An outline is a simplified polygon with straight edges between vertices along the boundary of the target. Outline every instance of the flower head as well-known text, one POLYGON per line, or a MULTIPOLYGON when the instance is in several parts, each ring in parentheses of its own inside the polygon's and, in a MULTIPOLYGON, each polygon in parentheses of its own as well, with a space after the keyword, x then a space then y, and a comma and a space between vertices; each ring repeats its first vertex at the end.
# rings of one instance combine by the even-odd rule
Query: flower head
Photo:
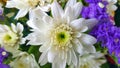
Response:
POLYGON ((114 13, 117 8, 117 6, 115 5, 117 2, 117 0, 107 0, 108 4, 106 7, 107 7, 107 11, 113 18, 114 16, 115 13, 114 13))
POLYGON ((119 35, 120 31, 120 28, 115 26, 112 24, 110 23, 112 22, 106 22, 104 23, 98 24, 96 27, 95 26, 91 32, 91 36, 92 35, 97 38, 98 42, 101 42, 102 46, 107 48, 110 54, 114 54, 118 59, 119 64, 120 63, 119 59, 120 61, 120 33, 119 35))
POLYGON ((14 18, 17 19, 26 15, 31 10, 37 7, 36 6, 40 5, 42 10, 43 9, 43 10, 48 10, 50 6, 49 5, 52 2, 52 0, 9 0, 9 1, 8 0, 6 5, 7 8, 14 8, 14 7, 20 10, 19 11, 16 17, 14 18), (44 7, 45 6, 45 7, 44 7), (44 8, 43 7, 44 7, 44 8))
POLYGON ((18 55, 16 59, 9 64, 11 66, 9 67, 16 68, 39 68, 39 67, 36 61, 35 60, 34 56, 32 54, 30 55, 27 53, 21 53, 21 55, 18 55))
POLYGON ((12 52, 14 51, 12 50, 15 50, 19 48, 19 44, 22 43, 24 43, 24 39, 22 37, 23 33, 22 35, 23 27, 23 25, 19 23, 18 23, 16 27, 14 24, 11 24, 11 27, 10 27, 6 25, 0 25, 0 45, 4 47, 7 51, 12 52))
POLYGON ((73 67, 71 64, 70 68, 100 68, 101 65, 106 62, 105 58, 103 54, 99 52, 95 52, 97 53, 84 54, 83 56, 79 56, 79 65, 77 67, 73 67))
POLYGON ((39 45, 43 44, 42 45, 39 50, 42 54, 39 61, 41 65, 43 65, 47 63, 47 61, 51 63, 52 63, 52 68, 65 68, 67 62, 68 65, 72 63, 75 65, 77 65, 78 61, 78 55, 82 55, 83 53, 87 53, 91 52, 91 53, 95 52, 95 48, 94 48, 93 44, 96 43, 96 39, 93 37, 83 32, 87 31, 90 26, 86 26, 90 24, 88 23, 96 22, 96 20, 95 19, 91 19, 85 20, 87 19, 81 18, 77 19, 79 15, 80 10, 81 12, 82 5, 79 1, 77 4, 76 0, 69 0, 66 5, 65 10, 63 10, 59 4, 55 1, 52 3, 51 7, 52 17, 48 16, 47 14, 43 12, 38 8, 37 8, 30 13, 30 19, 27 23, 32 29, 33 32, 26 37, 29 40, 28 44, 39 45))

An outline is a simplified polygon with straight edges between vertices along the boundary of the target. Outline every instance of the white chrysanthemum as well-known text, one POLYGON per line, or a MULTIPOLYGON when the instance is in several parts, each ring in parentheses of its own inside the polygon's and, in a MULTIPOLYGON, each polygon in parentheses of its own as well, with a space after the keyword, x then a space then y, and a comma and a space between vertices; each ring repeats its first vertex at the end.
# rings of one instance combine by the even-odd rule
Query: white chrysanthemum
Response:
POLYGON ((93 37, 83 32, 87 31, 90 26, 93 26, 96 21, 97 20, 92 19, 86 20, 82 18, 77 19, 80 13, 82 8, 82 5, 79 1, 77 4, 76 0, 69 0, 66 6, 64 11, 56 1, 52 3, 51 8, 51 10, 53 18, 49 16, 44 12, 43 12, 38 8, 37 8, 30 13, 30 19, 27 23, 32 29, 33 32, 26 37, 26 39, 31 40, 27 43, 29 44, 38 45, 42 44, 42 46, 40 48, 40 52, 42 52, 42 54, 39 60, 39 64, 40 62, 42 66, 43 65, 48 62, 47 61, 53 64, 52 67, 53 68, 65 68, 67 62, 68 66, 71 62, 72 63, 75 65, 77 65, 78 61, 78 55, 81 55, 85 53, 91 52, 91 53, 95 52, 95 48, 94 48, 93 44, 96 43, 96 39, 93 37), (90 25, 89 27, 85 26, 87 25, 90 25))
POLYGON ((17 19, 26 15, 30 10, 34 9, 37 5, 41 6, 41 10, 42 8, 44 12, 46 10, 47 12, 48 8, 49 10, 50 4, 52 1, 53 0, 8 0, 6 6, 8 8, 15 8, 19 9, 19 11, 16 17, 14 18, 17 19))
POLYGON ((71 65, 70 68, 100 68, 100 66, 106 62, 104 55, 102 53, 96 52, 97 53, 90 54, 86 54, 82 56, 79 57, 79 63, 78 67, 75 67, 71 65))
POLYGON ((34 55, 31 54, 30 56, 29 54, 22 52, 24 53, 22 53, 18 56, 17 57, 13 62, 12 60, 10 64, 9 64, 11 68, 40 68, 36 61, 35 60, 34 55))
POLYGON ((12 52, 15 50, 17 50, 19 48, 19 44, 22 43, 24 43, 24 39, 22 38, 23 34, 22 33, 23 29, 23 25, 19 23, 18 22, 16 26, 13 24, 11 24, 11 27, 10 27, 6 25, 0 25, 0 45, 4 47, 7 51, 12 52))
POLYGON ((107 12, 113 17, 114 17, 114 13, 117 8, 117 6, 115 5, 117 2, 117 0, 107 0, 108 3, 107 8, 107 12))

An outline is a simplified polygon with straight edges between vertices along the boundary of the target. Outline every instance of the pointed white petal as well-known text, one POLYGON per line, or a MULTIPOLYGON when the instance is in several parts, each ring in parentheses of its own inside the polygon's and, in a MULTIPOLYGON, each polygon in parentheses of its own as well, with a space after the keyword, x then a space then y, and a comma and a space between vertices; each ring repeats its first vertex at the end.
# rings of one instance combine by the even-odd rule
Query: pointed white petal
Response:
POLYGON ((36 32, 29 34, 26 38, 27 40, 31 40, 26 44, 36 45, 40 45, 44 43, 47 39, 45 41, 45 37, 42 33, 36 32))
POLYGON ((47 32, 45 31, 51 27, 47 26, 50 25, 50 21, 52 20, 47 14, 39 9, 39 7, 30 12, 30 19, 27 23, 28 25, 34 29, 36 29, 43 32, 47 32), (48 20, 49 21, 46 20, 47 18, 48 20), (47 21, 44 21, 45 20, 47 21))
POLYGON ((24 29, 23 25, 21 23, 17 23, 17 28, 16 28, 18 33, 22 33, 24 29))
POLYGON ((71 57, 71 51, 68 51, 67 55, 68 53, 67 58, 67 64, 70 65, 71 63, 71 59, 72 55, 71 57))
POLYGON ((79 17, 83 6, 81 2, 79 2, 75 4, 72 8, 73 8, 74 16, 75 19, 78 18, 78 15, 79 17))
POLYGON ((85 19, 83 18, 79 18, 79 19, 72 21, 70 24, 73 28, 80 32, 84 32, 88 30, 88 27, 84 25, 84 23, 85 19))
POLYGON ((15 18, 15 19, 19 19, 21 17, 25 16, 28 12, 30 10, 26 9, 20 9, 15 18))
POLYGON ((66 7, 72 7, 75 3, 76 5, 76 0, 68 0, 68 3, 67 1, 66 7))
POLYGON ((73 47, 74 45, 74 49, 77 53, 81 54, 83 51, 83 46, 79 40, 80 39, 74 39, 72 45, 73 47))
POLYGON ((82 34, 82 35, 79 39, 82 44, 90 46, 91 45, 95 44, 97 42, 96 38, 93 37, 93 36, 86 34, 82 34))
POLYGON ((85 20, 83 24, 87 26, 89 28, 87 29, 92 29, 98 22, 98 20, 94 19, 89 19, 85 20))
POLYGON ((57 53, 54 49, 50 49, 48 53, 48 60, 49 62, 53 62, 56 56, 57 56, 57 53))
POLYGON ((42 53, 39 59, 39 61, 40 65, 43 65, 47 63, 47 57, 48 51, 46 49, 46 51, 42 53))
POLYGON ((72 48, 71 50, 71 54, 72 58, 71 56, 72 62, 75 66, 76 66, 78 62, 78 60, 74 50, 72 48))
POLYGON ((15 29, 17 29, 15 25, 15 24, 12 23, 11 26, 12 30, 16 33, 17 33, 17 30, 15 29))
POLYGON ((95 47, 92 45, 87 46, 87 45, 82 46, 84 47, 84 48, 83 52, 90 53, 95 53, 96 51, 95 47))
POLYGON ((57 19, 58 20, 62 18, 63 14, 63 10, 61 6, 55 1, 54 1, 51 6, 51 10, 53 18, 57 19))

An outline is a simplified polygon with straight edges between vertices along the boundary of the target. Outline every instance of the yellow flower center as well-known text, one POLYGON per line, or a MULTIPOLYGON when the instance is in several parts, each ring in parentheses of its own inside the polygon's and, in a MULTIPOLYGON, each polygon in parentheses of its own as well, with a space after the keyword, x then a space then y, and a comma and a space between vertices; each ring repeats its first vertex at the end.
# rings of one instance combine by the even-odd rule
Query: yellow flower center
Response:
POLYGON ((40 6, 46 6, 44 5, 49 4, 53 2, 53 0, 43 0, 45 1, 41 0, 40 0, 40 4, 39 2, 40 6))
POLYGON ((64 50, 65 50, 72 47, 69 45, 71 40, 72 40, 72 29, 70 28, 71 27, 65 24, 62 24, 56 27, 56 28, 51 31, 51 35, 49 36, 51 36, 51 40, 53 44, 54 45, 55 45, 58 50, 58 48, 64 50))
POLYGON ((39 0, 28 0, 29 5, 33 7, 35 7, 39 2, 39 0))
POLYGON ((56 35, 56 39, 57 43, 64 44, 65 44, 69 41, 70 37, 70 36, 69 32, 62 30, 64 31, 57 32, 56 35))
POLYGON ((15 44, 18 39, 17 35, 16 34, 12 32, 9 32, 5 34, 4 35, 2 39, 3 43, 6 45, 11 45, 15 44))

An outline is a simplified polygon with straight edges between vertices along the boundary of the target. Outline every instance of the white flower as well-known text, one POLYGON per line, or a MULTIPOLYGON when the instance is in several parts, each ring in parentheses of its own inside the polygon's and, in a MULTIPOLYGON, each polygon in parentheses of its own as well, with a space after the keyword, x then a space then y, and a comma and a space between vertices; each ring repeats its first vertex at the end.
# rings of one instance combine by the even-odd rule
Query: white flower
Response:
POLYGON ((15 18, 16 19, 21 18, 19 17, 24 17, 29 11, 33 9, 38 5, 42 6, 41 7, 41 9, 46 10, 48 10, 50 6, 49 4, 51 3, 51 0, 8 0, 6 6, 8 8, 15 8, 19 9, 19 11, 15 18))
POLYGON ((22 38, 23 34, 22 33, 23 29, 23 25, 19 23, 18 22, 16 26, 13 24, 11 24, 11 27, 10 27, 6 25, 0 25, 0 45, 4 47, 7 51, 12 52, 14 52, 15 49, 16 51, 19 47, 20 42, 21 44, 24 43, 25 39, 22 38))
POLYGON ((32 29, 33 32, 26 37, 26 39, 31 40, 27 43, 29 44, 36 45, 42 45, 39 50, 42 54, 39 60, 39 63, 42 65, 46 64, 48 62, 52 63, 52 68, 65 68, 67 62, 68 65, 72 63, 75 65, 77 65, 78 61, 78 55, 81 55, 85 53, 89 53, 89 52, 93 53, 95 52, 95 48, 94 48, 93 44, 96 43, 96 39, 90 35, 83 33, 88 30, 88 28, 86 25, 90 25, 89 27, 90 29, 92 25, 89 23, 91 23, 94 25, 93 23, 97 21, 93 19, 86 20, 82 18, 77 19, 80 13, 82 8, 82 5, 79 1, 77 4, 76 0, 69 0, 66 5, 65 10, 63 10, 61 6, 55 1, 52 3, 51 8, 52 15, 53 17, 48 16, 45 12, 43 12, 38 8, 37 8, 30 13, 30 19, 27 23, 32 29))
POLYGON ((32 54, 30 55, 28 54, 23 52, 23 53, 18 56, 17 57, 13 62, 12 60, 10 64, 9 64, 11 68, 40 68, 36 61, 35 60, 34 54, 33 56, 32 54))
POLYGON ((86 54, 82 56, 79 57, 79 65, 76 67, 75 67, 71 65, 70 68, 100 68, 101 65, 106 62, 105 58, 103 54, 99 52, 95 52, 97 53, 90 54, 86 54))
POLYGON ((114 13, 117 8, 117 6, 115 5, 117 2, 117 0, 107 0, 108 3, 107 8, 107 12, 113 17, 114 17, 114 13))

